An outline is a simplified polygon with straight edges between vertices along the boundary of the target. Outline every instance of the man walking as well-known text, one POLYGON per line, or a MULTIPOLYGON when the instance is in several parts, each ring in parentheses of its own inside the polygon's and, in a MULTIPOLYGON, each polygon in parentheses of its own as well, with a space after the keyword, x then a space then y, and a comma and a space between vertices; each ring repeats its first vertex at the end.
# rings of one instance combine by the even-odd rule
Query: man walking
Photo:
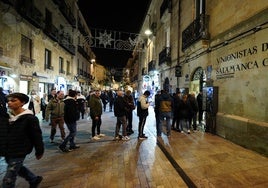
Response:
POLYGON ((51 125, 50 143, 54 143, 54 139, 56 132, 56 128, 58 124, 60 131, 61 135, 61 139, 63 140, 65 139, 64 120, 64 100, 63 102, 64 96, 64 92, 62 91, 58 91, 56 97, 51 99, 48 104, 46 110, 46 114, 45 118, 47 122, 49 118, 50 115, 51 125))
POLYGON ((70 89, 68 93, 68 95, 64 101, 65 104, 64 109, 64 120, 69 130, 69 134, 60 145, 59 148, 62 152, 68 152, 72 150, 80 148, 80 146, 75 144, 74 140, 77 132, 77 122, 75 121, 79 120, 80 113, 78 109, 78 106, 76 100, 77 92, 73 90, 70 89), (66 147, 66 146, 68 142, 70 142, 70 146, 68 150, 66 147))

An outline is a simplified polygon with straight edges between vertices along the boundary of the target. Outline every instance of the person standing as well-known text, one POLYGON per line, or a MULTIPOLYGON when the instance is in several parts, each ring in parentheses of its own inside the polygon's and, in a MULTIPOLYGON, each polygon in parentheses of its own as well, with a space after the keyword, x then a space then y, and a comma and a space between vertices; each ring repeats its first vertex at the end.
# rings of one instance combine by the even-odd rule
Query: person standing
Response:
POLYGON ((173 112, 172 127, 171 125, 172 129, 173 129, 180 132, 179 125, 179 117, 178 112, 181 100, 181 93, 179 90, 174 97, 174 105, 173 112), (176 127, 175 125, 176 123, 176 127))
POLYGON ((106 111, 106 107, 109 101, 109 97, 108 96, 107 91, 102 91, 100 97, 102 101, 103 107, 103 111, 105 112, 106 111))
POLYGON ((64 120, 67 127, 69 131, 69 134, 59 146, 59 149, 63 152, 68 152, 81 147, 75 143, 74 141, 77 131, 77 120, 79 120, 80 113, 78 109, 77 102, 76 103, 77 92, 73 90, 70 89, 67 96, 64 101, 65 105, 64 106, 64 120), (70 145, 68 150, 66 147, 66 146, 69 141, 70 145))
POLYGON ((191 106, 190 111, 189 120, 189 122, 190 128, 192 124, 193 126, 193 130, 195 131, 197 130, 197 126, 196 122, 197 120, 198 104, 194 93, 190 94, 189 94, 188 98, 190 106, 191 106))
POLYGON ((162 126, 165 119, 166 121, 167 136, 170 136, 171 132, 171 122, 172 114, 174 106, 174 102, 173 99, 170 94, 166 93, 168 92, 164 90, 162 94, 160 96, 158 100, 159 113, 160 119, 157 129, 157 136, 161 136, 162 132, 162 126))
POLYGON ((47 99, 47 94, 45 93, 43 93, 43 97, 41 99, 41 105, 42 119, 45 120, 45 113, 48 102, 47 99))
POLYGON ((188 100, 188 96, 189 95, 185 94, 182 96, 182 100, 181 100, 178 112, 180 114, 178 114, 180 118, 179 128, 181 131, 181 133, 184 133, 183 128, 183 124, 186 124, 187 132, 189 135, 190 133, 190 129, 189 120, 191 109, 191 107, 188 100))
POLYGON ((150 95, 150 91, 146 90, 143 95, 140 96, 137 102, 137 114, 139 118, 138 133, 138 138, 142 140, 142 139, 146 139, 148 138, 144 133, 144 128, 146 121, 146 119, 148 115, 148 109, 150 104, 147 100, 150 95))
POLYGON ((163 90, 158 90, 155 96, 154 110, 155 114, 156 124, 156 131, 159 126, 160 119, 159 114, 159 105, 158 107, 159 103, 159 98, 163 92, 163 90))
POLYGON ((126 111, 127 127, 127 134, 129 135, 134 133, 132 124, 133 118, 133 111, 135 108, 134 100, 130 90, 128 90, 124 96, 124 100, 125 100, 127 104, 126 105, 127 109, 126 107, 126 111))
POLYGON ((27 181, 29 182, 30 188, 34 188, 38 186, 41 182, 43 178, 42 176, 38 176, 28 169, 23 163, 27 155, 31 153, 34 147, 35 151, 35 156, 37 160, 41 159, 44 153, 44 144, 42 138, 42 131, 41 131, 38 118, 34 116, 32 111, 28 109, 24 109, 22 106, 29 102, 29 97, 22 93, 13 93, 7 96, 8 102, 8 107, 11 113, 9 120, 8 121, 8 116, 5 121, 1 121, 0 129, 0 156, 4 156, 7 164, 6 173, 3 179, 2 188, 14 188, 16 182, 17 176, 23 177, 27 181))
POLYGON ((45 118, 47 122, 49 118, 50 115, 51 125, 50 143, 54 143, 54 139, 56 132, 57 124, 59 127, 61 135, 61 139, 63 140, 65 139, 64 120, 64 92, 62 91, 58 91, 55 98, 52 98, 49 102, 46 109, 46 114, 45 118))
POLYGON ((109 110, 111 113, 113 108, 115 97, 115 95, 113 90, 109 90, 108 92, 109 104, 109 110))
POLYGON ((77 94, 76 99, 78 106, 79 114, 79 118, 80 120, 80 116, 81 114, 81 118, 84 119, 85 110, 86 106, 86 99, 84 95, 80 93, 82 92, 78 91, 77 94))
POLYGON ((51 99, 55 98, 57 93, 56 88, 52 88, 50 94, 49 93, 47 98, 49 99, 47 99, 48 103, 51 99))
POLYGON ((203 99, 202 92, 201 90, 197 96, 198 110, 198 117, 199 127, 202 123, 203 117, 203 111, 204 113, 203 106, 203 99))
POLYGON ((39 96, 37 94, 35 90, 32 90, 30 94, 30 99, 28 107, 28 109, 32 110, 34 115, 35 115, 39 114, 41 109, 40 110, 41 106, 41 100, 39 96))
POLYGON ((96 90, 91 96, 89 102, 90 112, 90 116, 92 120, 92 139, 95 140, 99 140, 101 136, 102 137, 106 135, 100 133, 100 129, 102 122, 101 118, 102 112, 102 103, 100 97, 101 92, 98 90, 96 90), (97 129, 97 136, 96 133, 96 127, 97 129))
POLYGON ((120 138, 119 131, 122 124, 122 136, 123 134, 122 140, 126 141, 130 139, 127 135, 127 131, 126 129, 127 125, 126 114, 126 110, 128 107, 128 105, 126 101, 123 96, 123 91, 118 91, 117 94, 117 96, 114 102, 114 114, 117 118, 115 133, 115 140, 121 139, 120 138))
POLYGON ((3 91, 3 89, 4 88, 0 87, 0 116, 6 114, 7 110, 7 100, 6 95, 3 91))

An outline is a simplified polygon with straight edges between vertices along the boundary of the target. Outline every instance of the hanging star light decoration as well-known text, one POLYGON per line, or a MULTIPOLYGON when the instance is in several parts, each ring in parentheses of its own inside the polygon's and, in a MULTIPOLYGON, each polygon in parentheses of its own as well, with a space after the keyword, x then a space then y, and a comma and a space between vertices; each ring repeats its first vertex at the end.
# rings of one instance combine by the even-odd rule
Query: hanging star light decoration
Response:
POLYGON ((106 49, 107 44, 108 45, 110 46, 112 45, 111 42, 114 41, 114 40, 111 35, 113 34, 110 33, 109 35, 106 31, 105 29, 104 33, 100 33, 102 32, 98 33, 100 34, 100 36, 95 38, 99 40, 99 44, 103 44, 106 49))

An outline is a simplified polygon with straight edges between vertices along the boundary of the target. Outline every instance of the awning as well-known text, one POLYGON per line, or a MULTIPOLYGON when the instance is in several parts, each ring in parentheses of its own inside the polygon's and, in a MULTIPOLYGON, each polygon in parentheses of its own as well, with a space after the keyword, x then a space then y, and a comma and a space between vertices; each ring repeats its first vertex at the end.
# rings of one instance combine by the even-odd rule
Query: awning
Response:
POLYGON ((12 69, 13 68, 6 63, 1 61, 0 62, 0 68, 8 69, 12 69))

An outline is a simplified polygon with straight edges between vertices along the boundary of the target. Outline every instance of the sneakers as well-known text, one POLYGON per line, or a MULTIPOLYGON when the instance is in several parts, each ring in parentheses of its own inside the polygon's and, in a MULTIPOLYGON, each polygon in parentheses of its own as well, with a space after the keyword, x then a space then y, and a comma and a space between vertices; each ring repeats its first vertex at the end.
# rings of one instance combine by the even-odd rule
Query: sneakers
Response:
POLYGON ((78 145, 73 146, 69 147, 70 150, 74 150, 80 148, 80 146, 78 145))
POLYGON ((190 130, 187 130, 187 133, 190 134, 190 130))
POLYGON ((114 137, 113 141, 114 139, 114 141, 122 139, 118 136, 115 136, 117 137, 114 137))
POLYGON ((54 143, 54 140, 52 139, 50 139, 50 143, 54 143))
POLYGON ((181 131, 181 133, 184 133, 184 131, 181 131))
POLYGON ((43 179, 43 177, 41 176, 37 176, 35 180, 35 181, 30 183, 30 188, 37 188, 39 184, 40 184, 43 179))
POLYGON ((104 134, 99 134, 96 136, 101 137, 107 136, 104 134))
POLYGON ((95 135, 96 136, 92 137, 92 140, 99 140, 100 138, 99 137, 95 135))
POLYGON ((63 147, 59 146, 58 149, 62 152, 64 153, 72 151, 72 150, 65 147, 63 147))
POLYGON ((131 139, 127 136, 123 136, 122 140, 125 141, 127 141, 131 139))

